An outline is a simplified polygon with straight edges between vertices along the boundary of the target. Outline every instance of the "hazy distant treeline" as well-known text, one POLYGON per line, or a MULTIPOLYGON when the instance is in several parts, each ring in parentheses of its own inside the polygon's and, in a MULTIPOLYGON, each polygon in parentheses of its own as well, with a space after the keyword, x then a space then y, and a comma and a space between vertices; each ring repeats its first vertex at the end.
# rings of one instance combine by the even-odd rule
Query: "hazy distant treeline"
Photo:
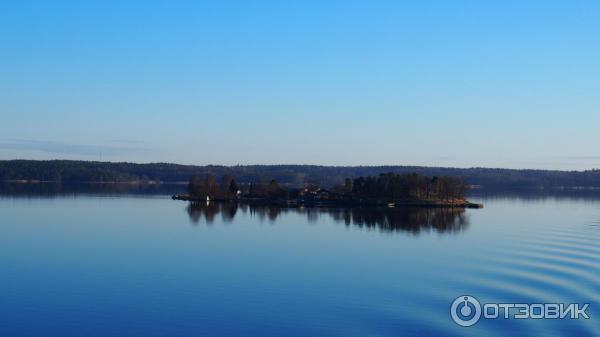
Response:
POLYGON ((328 187, 344 183, 346 178, 354 178, 362 176, 375 176, 386 172, 403 173, 417 173, 428 176, 451 176, 463 179, 470 184, 496 188, 567 187, 600 187, 600 170, 576 171, 524 170, 480 168, 454 168, 403 166, 329 166, 303 165, 255 165, 233 166, 197 166, 162 163, 142 164, 60 160, 51 161, 12 160, 8 161, 0 161, 0 180, 31 180, 77 182, 115 182, 156 180, 166 182, 187 182, 190 176, 212 174, 216 176, 233 175, 238 183, 246 183, 275 180, 282 184, 299 187, 305 183, 315 183, 328 187))

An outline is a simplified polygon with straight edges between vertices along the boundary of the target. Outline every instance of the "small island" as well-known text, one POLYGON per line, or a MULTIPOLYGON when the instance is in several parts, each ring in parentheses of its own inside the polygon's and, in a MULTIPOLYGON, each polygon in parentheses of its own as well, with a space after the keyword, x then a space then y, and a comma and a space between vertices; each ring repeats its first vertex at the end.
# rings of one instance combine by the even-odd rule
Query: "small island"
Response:
POLYGON ((335 185, 330 189, 326 189, 313 182, 304 183, 302 187, 293 187, 280 184, 274 179, 247 183, 237 183, 234 177, 230 175, 224 175, 219 184, 214 176, 209 174, 204 178, 195 175, 190 178, 187 188, 188 194, 174 195, 172 199, 196 202, 242 202, 256 204, 271 204, 290 207, 304 206, 311 207, 345 207, 376 206, 395 207, 400 206, 482 208, 482 204, 471 203, 466 198, 469 187, 462 179, 447 176, 435 177, 429 177, 415 173, 407 174, 386 173, 376 176, 360 177, 352 179, 348 178, 341 184, 335 185))

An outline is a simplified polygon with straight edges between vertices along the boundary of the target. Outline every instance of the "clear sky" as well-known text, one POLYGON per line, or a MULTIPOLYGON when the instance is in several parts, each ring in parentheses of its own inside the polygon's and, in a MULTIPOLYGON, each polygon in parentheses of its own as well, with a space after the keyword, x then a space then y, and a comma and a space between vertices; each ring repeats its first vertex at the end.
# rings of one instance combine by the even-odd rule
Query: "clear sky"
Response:
POLYGON ((300 163, 334 165, 376 165, 380 164, 568 169, 600 168, 600 1, 286 1, 0 1, 0 159, 72 159, 203 164, 300 163))

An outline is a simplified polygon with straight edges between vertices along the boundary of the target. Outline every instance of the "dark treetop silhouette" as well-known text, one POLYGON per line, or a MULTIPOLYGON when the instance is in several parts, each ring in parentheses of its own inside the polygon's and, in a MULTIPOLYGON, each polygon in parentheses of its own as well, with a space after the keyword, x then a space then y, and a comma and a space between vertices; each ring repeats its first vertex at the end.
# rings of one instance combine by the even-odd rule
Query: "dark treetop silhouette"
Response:
POLYGON ((255 182, 248 184, 238 184, 232 176, 228 175, 223 176, 219 185, 213 175, 207 175, 204 179, 195 175, 190 178, 188 186, 189 194, 172 196, 176 199, 196 202, 213 201, 238 201, 256 203, 264 203, 297 206, 297 205, 326 206, 395 205, 428 206, 446 206, 469 207, 479 206, 466 201, 467 184, 463 180, 452 177, 427 177, 415 173, 407 174, 386 173, 378 176, 360 177, 352 180, 347 178, 343 185, 336 185, 330 190, 325 189, 316 184, 307 183, 301 188, 292 188, 281 186, 274 178, 268 182, 255 182))
POLYGON ((600 188, 600 170, 576 171, 565 171, 483 168, 457 168, 402 166, 328 166, 306 165, 288 165, 198 166, 161 163, 142 164, 60 160, 43 161, 27 160, 0 161, 0 181, 12 180, 29 181, 96 182, 143 182, 147 181, 184 182, 192 175, 204 176, 208 173, 218 177, 228 174, 236 177, 237 183, 248 183, 261 180, 266 177, 277 180, 281 185, 300 187, 305 183, 313 182, 328 188, 337 184, 344 184, 345 177, 353 179, 362 176, 373 176, 389 172, 403 174, 415 172, 427 176, 450 176, 463 179, 472 185, 480 185, 486 188, 540 188, 563 187, 593 187, 600 188))

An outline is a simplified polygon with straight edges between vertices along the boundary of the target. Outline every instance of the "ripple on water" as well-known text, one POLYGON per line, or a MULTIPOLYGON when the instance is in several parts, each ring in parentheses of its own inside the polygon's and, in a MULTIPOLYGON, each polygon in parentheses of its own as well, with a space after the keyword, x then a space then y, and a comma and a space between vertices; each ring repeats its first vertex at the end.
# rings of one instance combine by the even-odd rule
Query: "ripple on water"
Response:
MULTIPOLYGON (((589 223, 571 227, 551 226, 543 229, 537 228, 520 228, 499 238, 498 243, 482 249, 480 254, 468 257, 469 263, 456 263, 449 272, 445 286, 433 295, 447 299, 457 295, 456 289, 465 289, 464 293, 473 295, 486 302, 521 303, 591 303, 590 308, 600 304, 600 240, 599 224, 590 227, 589 223)), ((595 324, 590 320, 571 320, 535 322, 531 320, 525 321, 502 322, 501 328, 505 331, 507 324, 519 327, 519 335, 582 336, 600 335, 600 324, 595 324)), ((497 323, 486 322, 488 327, 497 323)))

